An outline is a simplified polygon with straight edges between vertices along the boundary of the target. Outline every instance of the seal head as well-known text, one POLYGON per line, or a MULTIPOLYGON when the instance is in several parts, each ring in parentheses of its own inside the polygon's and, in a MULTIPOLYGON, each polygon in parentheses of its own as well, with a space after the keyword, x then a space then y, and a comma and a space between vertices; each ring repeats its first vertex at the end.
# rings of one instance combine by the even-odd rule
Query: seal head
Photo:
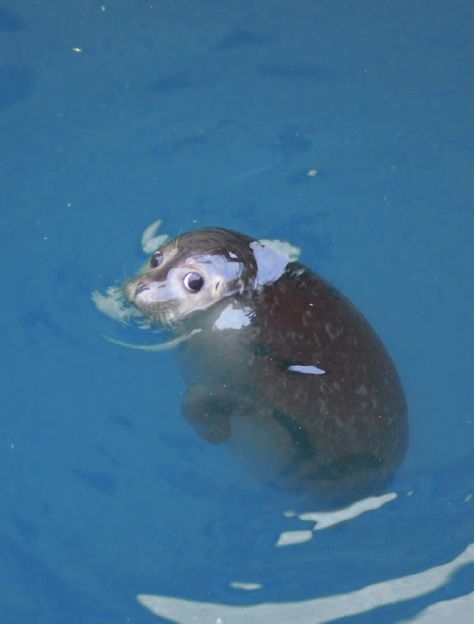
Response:
POLYGON ((249 245, 252 239, 244 235, 220 228, 207 228, 199 231, 184 234, 172 240, 153 253, 142 271, 125 285, 124 292, 126 299, 132 303, 151 321, 167 328, 175 328, 188 321, 188 316, 193 315, 192 323, 199 323, 197 316, 226 297, 243 293, 254 286, 257 269, 256 259, 249 245))

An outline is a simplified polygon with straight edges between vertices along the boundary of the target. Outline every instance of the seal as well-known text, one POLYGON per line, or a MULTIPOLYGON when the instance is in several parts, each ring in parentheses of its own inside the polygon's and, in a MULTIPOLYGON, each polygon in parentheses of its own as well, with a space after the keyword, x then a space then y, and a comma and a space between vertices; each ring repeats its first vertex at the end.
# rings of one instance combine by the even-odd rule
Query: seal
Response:
POLYGON ((355 498, 385 486, 403 459, 408 443, 407 407, 400 380, 392 360, 377 335, 359 311, 337 289, 298 261, 293 247, 273 241, 263 241, 225 228, 211 227, 189 232, 160 244, 141 271, 123 286, 124 296, 147 320, 171 333, 187 388, 182 405, 183 416, 202 438, 213 444, 226 443, 253 468, 265 482, 281 487, 309 490, 332 500, 355 498))

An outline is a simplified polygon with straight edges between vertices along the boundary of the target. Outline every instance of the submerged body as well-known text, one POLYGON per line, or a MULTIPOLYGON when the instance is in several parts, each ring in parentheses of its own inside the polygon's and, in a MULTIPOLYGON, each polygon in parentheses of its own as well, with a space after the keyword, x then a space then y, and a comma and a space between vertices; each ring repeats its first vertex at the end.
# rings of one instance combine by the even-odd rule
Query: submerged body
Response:
POLYGON ((408 437, 406 402, 396 370, 385 348, 365 319, 349 301, 327 282, 271 244, 222 228, 209 228, 185 234, 165 244, 154 253, 142 272, 124 286, 125 297, 152 322, 188 338, 178 347, 182 371, 188 385, 182 408, 184 416, 200 435, 210 443, 227 443, 268 482, 284 487, 309 489, 329 499, 345 499, 360 496, 385 484, 403 459, 408 437))

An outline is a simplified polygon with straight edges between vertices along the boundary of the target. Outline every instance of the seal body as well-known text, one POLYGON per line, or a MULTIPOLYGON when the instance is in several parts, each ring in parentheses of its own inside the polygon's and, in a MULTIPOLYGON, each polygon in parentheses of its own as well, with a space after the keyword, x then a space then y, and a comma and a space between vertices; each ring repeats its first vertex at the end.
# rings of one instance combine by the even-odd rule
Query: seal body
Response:
POLYGON ((199 434, 210 443, 226 443, 267 482, 283 487, 308 489, 333 500, 354 498, 384 486, 404 457, 408 441, 407 408, 399 378, 390 357, 376 334, 361 314, 345 297, 326 281, 273 245, 236 232, 219 228, 208 228, 184 234, 165 244, 153 254, 145 269, 124 286, 125 296, 151 321, 179 334, 187 333, 189 337, 179 346, 180 366, 188 386, 182 405, 183 415, 199 434))

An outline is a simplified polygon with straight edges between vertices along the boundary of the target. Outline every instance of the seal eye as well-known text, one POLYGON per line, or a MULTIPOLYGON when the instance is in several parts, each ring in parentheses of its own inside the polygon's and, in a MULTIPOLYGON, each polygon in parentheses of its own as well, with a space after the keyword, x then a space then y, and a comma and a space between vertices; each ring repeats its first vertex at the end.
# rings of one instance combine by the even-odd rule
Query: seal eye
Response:
POLYGON ((157 249, 152 255, 150 260, 150 264, 152 268, 156 268, 157 267, 162 263, 163 259, 163 255, 161 251, 157 249))
POLYGON ((183 280, 184 285, 187 290, 191 292, 195 293, 199 292, 204 284, 204 280, 202 276, 195 272, 191 272, 186 274, 183 280))

